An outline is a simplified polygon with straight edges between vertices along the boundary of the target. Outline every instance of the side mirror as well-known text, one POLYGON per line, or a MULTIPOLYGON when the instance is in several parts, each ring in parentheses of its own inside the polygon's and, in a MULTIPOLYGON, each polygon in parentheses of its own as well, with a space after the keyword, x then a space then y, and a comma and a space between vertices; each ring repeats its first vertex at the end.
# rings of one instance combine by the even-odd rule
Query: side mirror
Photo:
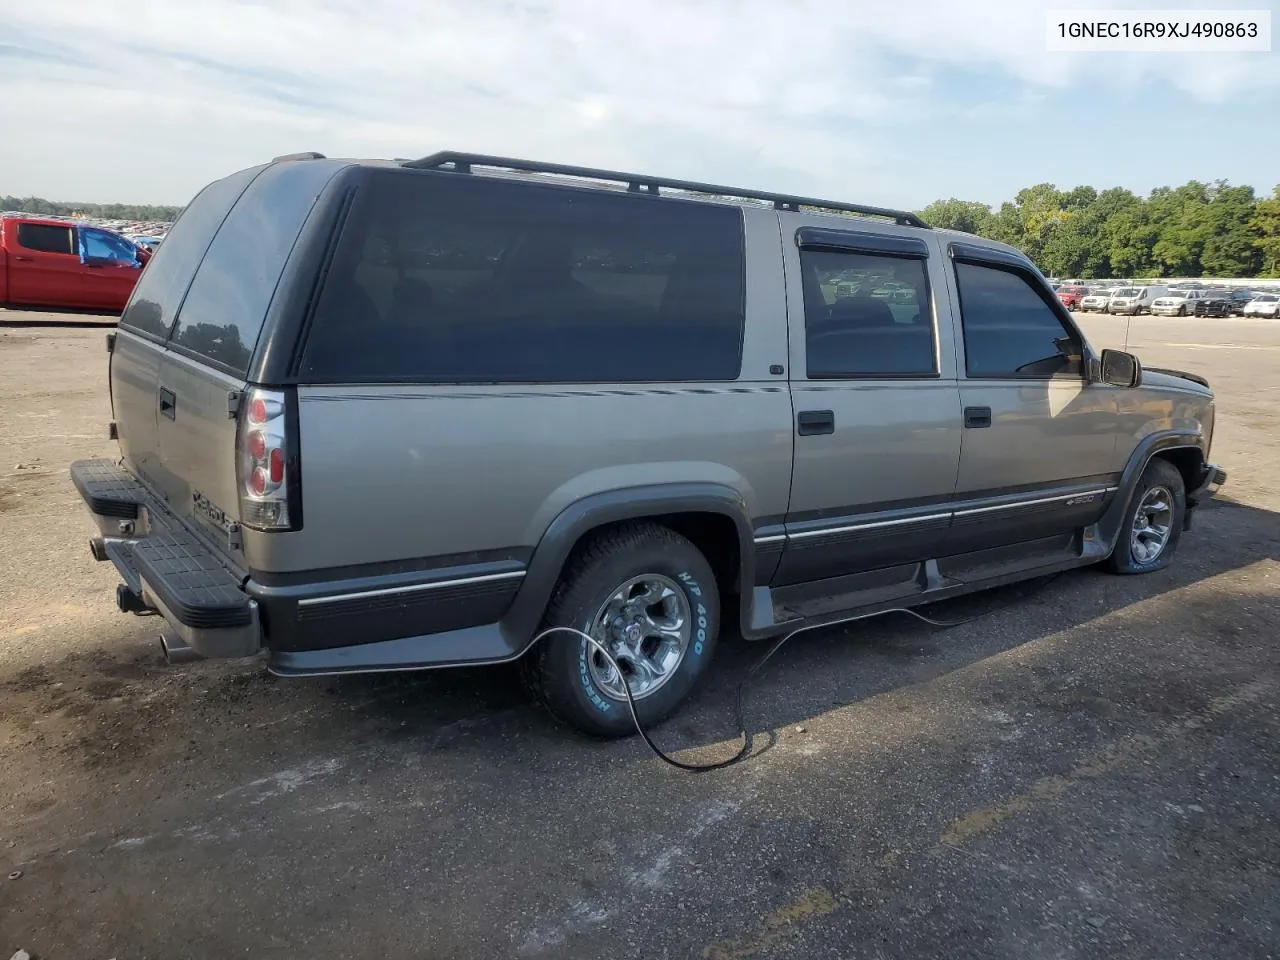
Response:
POLYGON ((1119 350, 1111 349, 1103 349, 1100 359, 1100 378, 1102 382, 1115 386, 1129 388, 1138 386, 1141 380, 1141 366, 1136 356, 1119 350))

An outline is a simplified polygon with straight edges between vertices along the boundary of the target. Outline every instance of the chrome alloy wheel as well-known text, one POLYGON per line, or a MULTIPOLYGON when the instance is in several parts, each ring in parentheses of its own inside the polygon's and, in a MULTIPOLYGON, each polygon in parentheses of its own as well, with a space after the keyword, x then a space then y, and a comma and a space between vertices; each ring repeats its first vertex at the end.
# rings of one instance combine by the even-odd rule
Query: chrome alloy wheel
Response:
POLYGON ((691 614, 686 592, 673 580, 661 574, 645 574, 630 579, 619 586, 599 609, 591 623, 590 634, 604 646, 621 668, 621 676, 597 650, 590 651, 588 663, 591 678, 604 693, 616 700, 625 700, 624 683, 628 684, 633 699, 638 701, 656 692, 674 675, 688 651, 692 634, 691 614))
POLYGON ((1154 486, 1147 491, 1135 512, 1131 535, 1131 552, 1134 560, 1142 564, 1152 563, 1158 559, 1168 542, 1172 529, 1174 499, 1171 491, 1165 486, 1154 486))

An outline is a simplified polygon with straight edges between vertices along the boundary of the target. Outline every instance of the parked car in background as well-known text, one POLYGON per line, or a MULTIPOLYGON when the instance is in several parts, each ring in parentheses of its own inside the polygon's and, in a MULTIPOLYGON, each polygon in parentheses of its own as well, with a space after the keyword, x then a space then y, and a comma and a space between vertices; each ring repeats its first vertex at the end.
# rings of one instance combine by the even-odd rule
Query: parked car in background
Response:
POLYGON ((1207 317, 1227 317, 1232 315, 1235 305, 1229 290, 1219 288, 1205 291, 1201 298, 1194 302, 1194 316, 1207 317))
POLYGON ((1186 316, 1194 313, 1195 302, 1202 297, 1202 291, 1188 288, 1170 289, 1166 295, 1155 299, 1152 303, 1149 312, 1154 315, 1173 316, 1186 316))
POLYGON ((1091 289, 1087 295, 1081 298, 1079 309, 1081 313, 1096 312, 1107 312, 1107 308, 1111 295, 1111 291, 1107 289, 1091 289))
POLYGON ((151 254, 123 236, 104 229, 51 218, 8 215, 0 218, 0 302, 17 305, 78 308, 117 312, 122 310, 151 254))
POLYGON ((1242 316, 1254 316, 1275 318, 1280 317, 1280 296, 1272 294, 1262 294, 1257 296, 1245 305, 1242 316))
POLYGON ((1078 285, 1074 286, 1063 285, 1056 291, 1059 299, 1068 310, 1078 310, 1084 297, 1088 295, 1090 291, 1087 287, 1078 285))
POLYGON ((1254 291, 1248 289, 1238 288, 1232 288, 1229 292, 1231 303, 1231 314, 1237 316, 1243 316, 1246 307, 1249 302, 1253 300, 1256 295, 1254 291))
POLYGON ((1151 285, 1147 286, 1128 286, 1117 289, 1113 294, 1108 304, 1108 313, 1134 315, 1150 312, 1151 305, 1157 299, 1168 295, 1168 287, 1161 285, 1151 285))
POLYGON ((162 240, 162 237, 146 236, 135 236, 130 238, 134 243, 150 252, 154 252, 159 246, 162 240))

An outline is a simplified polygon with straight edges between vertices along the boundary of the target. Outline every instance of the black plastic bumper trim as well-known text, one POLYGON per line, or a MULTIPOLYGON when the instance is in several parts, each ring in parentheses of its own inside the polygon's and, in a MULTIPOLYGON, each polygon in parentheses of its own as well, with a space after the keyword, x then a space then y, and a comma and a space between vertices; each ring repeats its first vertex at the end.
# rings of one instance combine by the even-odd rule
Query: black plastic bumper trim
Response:
POLYGON ((239 583, 209 551, 193 537, 181 534, 161 533, 136 541, 133 546, 133 555, 140 577, 182 625, 200 629, 214 629, 247 626, 252 622, 250 599, 241 588, 239 583))
POLYGON ((102 516, 123 519, 136 519, 141 505, 146 501, 145 490, 129 473, 116 463, 107 459, 74 461, 70 467, 70 475, 74 485, 92 513, 102 516))

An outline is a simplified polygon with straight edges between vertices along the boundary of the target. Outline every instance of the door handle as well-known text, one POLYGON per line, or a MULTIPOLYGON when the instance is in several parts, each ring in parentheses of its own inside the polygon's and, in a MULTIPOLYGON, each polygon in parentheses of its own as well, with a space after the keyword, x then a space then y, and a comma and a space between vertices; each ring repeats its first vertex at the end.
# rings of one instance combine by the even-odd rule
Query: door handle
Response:
POLYGON ((14 255, 13 260, 19 262, 34 262, 32 257, 14 255))
POLYGON ((986 428, 992 426, 992 415, 990 407, 964 407, 964 428, 986 428))
POLYGON ((161 414, 169 419, 176 420, 176 395, 171 391, 165 388, 160 388, 159 393, 159 409, 161 414))
POLYGON ((810 411, 800 411, 797 415, 797 433, 803 436, 835 433, 835 419, 833 410, 812 410, 810 411))

